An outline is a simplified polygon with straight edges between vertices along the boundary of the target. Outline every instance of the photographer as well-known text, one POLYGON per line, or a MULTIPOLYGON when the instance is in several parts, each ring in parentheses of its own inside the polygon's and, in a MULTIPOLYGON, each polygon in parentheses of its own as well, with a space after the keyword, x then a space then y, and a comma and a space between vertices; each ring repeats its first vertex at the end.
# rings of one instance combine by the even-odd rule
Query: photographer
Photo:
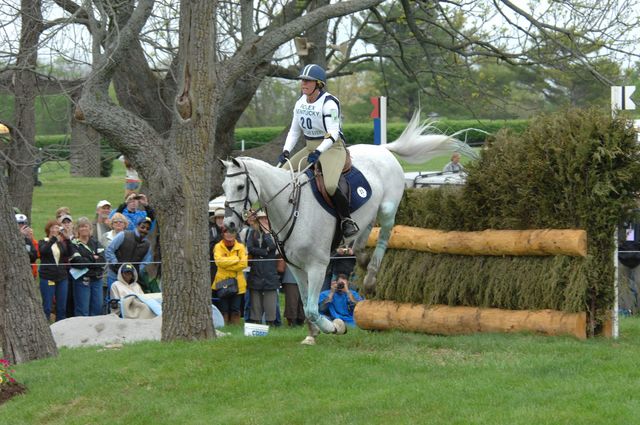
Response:
POLYGON ((128 221, 128 226, 126 230, 134 231, 137 223, 148 216, 153 222, 155 219, 155 213, 153 208, 149 205, 147 197, 143 194, 131 193, 125 198, 125 203, 119 205, 117 209, 111 211, 109 218, 111 219, 115 213, 122 213, 128 221))
POLYGON ((68 287, 68 276, 66 264, 71 254, 70 244, 64 236, 65 228, 54 220, 49 220, 44 228, 46 237, 38 242, 41 258, 41 263, 39 268, 40 282, 40 288, 45 316, 49 321, 53 305, 54 297, 56 305, 56 321, 62 320, 66 318, 68 287))
POLYGON ((353 316, 355 305, 363 299, 357 292, 349 289, 348 277, 344 274, 339 274, 336 280, 332 282, 330 289, 320 293, 319 302, 319 312, 331 320, 336 319, 342 319, 347 325, 354 326, 355 322, 353 316))
POLYGON ((20 232, 24 239, 25 245, 25 249, 28 254, 30 262, 32 266, 34 278, 37 274, 37 268, 34 264, 39 256, 37 245, 37 241, 34 240, 33 235, 33 231, 31 227, 29 227, 28 222, 26 215, 22 214, 15 214, 15 218, 20 232))

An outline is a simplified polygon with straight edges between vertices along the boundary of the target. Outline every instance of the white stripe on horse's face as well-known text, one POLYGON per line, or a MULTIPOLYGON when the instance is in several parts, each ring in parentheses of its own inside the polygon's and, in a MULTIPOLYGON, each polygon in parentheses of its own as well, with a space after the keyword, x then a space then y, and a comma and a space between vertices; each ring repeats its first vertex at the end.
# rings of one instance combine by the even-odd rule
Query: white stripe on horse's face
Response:
POLYGON ((222 185, 226 200, 225 205, 225 210, 224 227, 239 229, 243 226, 243 217, 245 206, 249 202, 248 198, 247 177, 246 173, 238 166, 231 162, 223 161, 222 162, 226 169, 225 178, 222 185))

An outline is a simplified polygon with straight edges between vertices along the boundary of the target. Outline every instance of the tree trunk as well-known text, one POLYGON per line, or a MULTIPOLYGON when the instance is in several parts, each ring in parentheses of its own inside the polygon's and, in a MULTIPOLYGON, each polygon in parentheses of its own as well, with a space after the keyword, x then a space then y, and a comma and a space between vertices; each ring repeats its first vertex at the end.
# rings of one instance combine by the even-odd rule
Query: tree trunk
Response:
POLYGON ((71 127, 70 158, 70 172, 72 176, 91 177, 100 177, 101 165, 101 136, 96 130, 82 122, 75 119, 72 112, 70 121, 71 127))
MULTIPOLYGON (((213 147, 213 138, 216 131, 217 109, 221 99, 220 88, 226 84, 217 77, 215 52, 211 49, 202 47, 207 41, 215 39, 216 23, 211 17, 216 16, 217 1, 204 2, 181 2, 180 49, 178 72, 178 86, 175 109, 178 113, 174 118, 170 144, 176 147, 177 183, 173 188, 173 196, 165 197, 156 207, 161 228, 161 244, 163 255, 163 311, 162 340, 167 341, 179 339, 202 339, 214 337, 211 306, 211 292, 209 278, 208 228, 207 203, 211 185, 210 151, 213 147)), ((161 193, 163 187, 156 187, 156 181, 149 181, 152 193, 161 193)))
POLYGON ((8 165, 8 181, 9 199, 13 201, 13 206, 17 207, 24 213, 30 216, 34 183, 35 151, 35 101, 37 84, 35 71, 37 64, 37 46, 42 30, 42 16, 40 0, 21 0, 21 33, 19 51, 16 60, 15 84, 14 89, 15 98, 14 127, 17 131, 13 133, 14 137, 8 165))
POLYGON ((2 347, 3 357, 14 363, 22 363, 28 361, 57 355, 57 349, 54 340, 43 311, 38 286, 34 281, 28 257, 25 253, 24 242, 17 228, 6 185, 4 178, 0 178, 0 227, 9 230, 4 232, 4 237, 0 238, 0 258, 4 259, 3 264, 3 270, 0 274, 0 335, 2 347))

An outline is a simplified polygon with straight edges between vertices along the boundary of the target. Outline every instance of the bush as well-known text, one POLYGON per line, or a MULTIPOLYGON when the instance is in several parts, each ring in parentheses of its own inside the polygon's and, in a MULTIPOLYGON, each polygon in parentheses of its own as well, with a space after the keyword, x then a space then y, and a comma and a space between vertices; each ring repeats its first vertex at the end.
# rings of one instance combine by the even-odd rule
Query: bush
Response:
POLYGON ((487 229, 579 228, 588 231, 588 257, 483 257, 444 255, 389 250, 383 261, 378 278, 378 297, 406 302, 469 305, 510 309, 557 309, 571 312, 587 311, 591 321, 590 334, 595 333, 609 315, 613 304, 614 267, 612 259, 615 246, 613 236, 619 222, 635 206, 640 186, 640 151, 633 128, 624 119, 614 120, 605 112, 575 109, 560 113, 540 116, 532 120, 528 128, 520 135, 511 130, 500 131, 489 139, 478 160, 468 165, 468 179, 465 187, 407 191, 397 214, 396 224, 447 230, 477 231, 487 229))

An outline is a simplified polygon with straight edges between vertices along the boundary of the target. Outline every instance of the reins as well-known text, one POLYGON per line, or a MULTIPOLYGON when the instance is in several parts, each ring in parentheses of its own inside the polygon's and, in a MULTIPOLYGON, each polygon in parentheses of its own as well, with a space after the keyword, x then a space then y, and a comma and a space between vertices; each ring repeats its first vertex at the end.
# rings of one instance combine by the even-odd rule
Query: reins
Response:
MULTIPOLYGON (((315 174, 301 183, 299 177, 313 165, 310 164, 295 175, 290 166, 291 174, 291 181, 284 186, 279 190, 269 199, 261 203, 260 209, 264 209, 268 216, 268 208, 270 203, 284 192, 287 187, 292 186, 288 202, 292 207, 289 216, 281 228, 277 232, 271 229, 267 229, 261 226, 262 230, 272 236, 279 253, 286 263, 300 269, 300 267, 290 261, 286 255, 284 245, 291 235, 295 226, 299 213, 299 205, 301 194, 301 188, 315 179, 315 174), (278 237, 288 225, 288 230, 282 240, 278 237)), ((225 177, 235 177, 241 175, 245 175, 245 181, 246 193, 244 198, 225 202, 225 206, 229 206, 236 203, 244 202, 242 215, 230 207, 230 210, 242 221, 246 221, 250 207, 250 186, 258 198, 259 196, 257 189, 248 171, 245 163, 243 161, 243 171, 225 175, 225 177)))

